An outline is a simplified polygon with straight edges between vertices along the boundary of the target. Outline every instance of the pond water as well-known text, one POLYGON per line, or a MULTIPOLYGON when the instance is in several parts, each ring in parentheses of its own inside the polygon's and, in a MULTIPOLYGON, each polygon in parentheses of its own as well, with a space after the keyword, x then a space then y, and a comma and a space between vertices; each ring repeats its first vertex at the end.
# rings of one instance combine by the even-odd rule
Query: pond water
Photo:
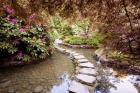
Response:
MULTIPOLYGON (((13 88, 16 92, 17 93, 32 93, 36 87, 41 86, 43 87, 43 92, 41 93, 69 93, 68 90, 69 85, 71 81, 71 77, 74 71, 74 66, 72 62, 68 57, 68 56, 55 51, 54 55, 43 62, 42 62, 38 64, 34 64, 21 67, 14 67, 2 69, 0 69, 0 93, 7 93, 8 90, 11 90, 11 92, 13 88)), ((140 93, 140 92, 138 92, 137 87, 135 87, 133 83, 131 83, 133 78, 137 77, 136 76, 127 74, 122 71, 115 71, 109 68, 99 65, 99 66, 103 72, 102 71, 100 75, 99 73, 99 78, 100 76, 102 82, 99 82, 98 86, 95 91, 92 92, 94 93, 140 93)), ((82 54, 94 64, 96 64, 96 61, 92 58, 93 52, 94 54, 94 49, 73 49, 66 47, 62 46, 65 48, 73 50, 82 54)))
POLYGON ((42 62, 38 64, 33 64, 21 67, 2 68, 0 70, 0 93, 7 93, 7 91, 16 91, 16 93, 32 93, 36 87, 40 86, 43 87, 43 93, 51 93, 48 91, 52 91, 52 93, 57 93, 53 91, 54 85, 58 86, 56 85, 62 84, 62 79, 66 78, 70 78, 70 77, 73 73, 74 66, 73 65, 71 61, 71 60, 68 59, 67 56, 56 51, 55 52, 51 58, 49 58, 43 62, 42 62))

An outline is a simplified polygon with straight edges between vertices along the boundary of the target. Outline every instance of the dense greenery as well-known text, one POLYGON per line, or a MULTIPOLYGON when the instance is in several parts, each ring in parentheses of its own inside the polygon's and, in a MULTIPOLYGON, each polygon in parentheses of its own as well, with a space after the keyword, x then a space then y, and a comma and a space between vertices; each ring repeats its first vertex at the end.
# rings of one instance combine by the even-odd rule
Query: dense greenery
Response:
POLYGON ((55 17, 51 17, 49 22, 50 26, 51 29, 52 27, 51 31, 52 30, 51 34, 54 39, 59 38, 64 38, 68 36, 73 35, 72 27, 65 21, 59 16, 53 16, 55 17))
POLYGON ((29 62, 31 61, 45 58, 45 57, 50 54, 48 52, 50 48, 50 41, 48 35, 41 26, 25 26, 23 21, 16 18, 6 18, 0 17, 0 51, 0 58, 7 58, 7 56, 9 56, 14 60, 25 62, 29 62))
POLYGON ((70 36, 65 38, 64 41, 67 43, 74 45, 90 45, 96 48, 99 48, 101 45, 105 37, 103 35, 101 36, 102 35, 96 32, 94 32, 91 37, 87 38, 75 36, 70 36))

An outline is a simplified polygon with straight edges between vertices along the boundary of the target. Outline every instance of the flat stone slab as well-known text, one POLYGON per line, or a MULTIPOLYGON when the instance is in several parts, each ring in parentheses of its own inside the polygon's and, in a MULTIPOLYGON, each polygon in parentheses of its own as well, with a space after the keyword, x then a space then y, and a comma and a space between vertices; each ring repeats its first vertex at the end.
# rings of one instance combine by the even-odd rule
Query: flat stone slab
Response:
POLYGON ((76 61, 78 62, 76 63, 85 63, 90 61, 86 59, 80 59, 76 61))
POLYGON ((84 59, 86 58, 82 55, 78 55, 73 57, 78 60, 79 59, 84 59))
POLYGON ((87 87, 84 85, 78 82, 74 81, 72 81, 70 87, 69 86, 69 91, 73 92, 74 93, 90 93, 88 87, 87 87))
POLYGON ((91 84, 95 83, 96 79, 96 77, 87 75, 82 74, 78 74, 77 76, 76 74, 76 78, 82 82, 84 83, 91 84))
POLYGON ((81 67, 90 68, 94 68, 94 65, 92 63, 88 62, 86 63, 79 63, 78 66, 81 67))
POLYGON ((73 53, 73 56, 77 56, 81 54, 78 53, 73 53))
POLYGON ((73 51, 71 50, 67 50, 64 52, 70 53, 73 51))
POLYGON ((75 51, 71 51, 70 54, 75 54, 76 52, 75 51))
POLYGON ((82 74, 93 75, 95 76, 97 73, 95 69, 89 68, 81 68, 77 71, 82 74))

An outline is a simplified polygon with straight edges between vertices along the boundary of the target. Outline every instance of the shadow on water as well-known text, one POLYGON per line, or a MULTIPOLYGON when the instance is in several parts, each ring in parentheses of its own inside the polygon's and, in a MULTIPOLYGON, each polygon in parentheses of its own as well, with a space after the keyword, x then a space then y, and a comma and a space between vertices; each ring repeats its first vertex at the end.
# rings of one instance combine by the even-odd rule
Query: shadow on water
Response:
POLYGON ((137 89, 134 85, 134 82, 137 76, 131 75, 126 75, 118 77, 116 77, 116 75, 119 76, 117 75, 118 73, 114 71, 113 70, 113 69, 105 67, 104 68, 101 64, 99 67, 98 65, 98 74, 99 72, 98 76, 99 74, 98 79, 98 84, 96 88, 95 89, 95 93, 139 93, 137 89))

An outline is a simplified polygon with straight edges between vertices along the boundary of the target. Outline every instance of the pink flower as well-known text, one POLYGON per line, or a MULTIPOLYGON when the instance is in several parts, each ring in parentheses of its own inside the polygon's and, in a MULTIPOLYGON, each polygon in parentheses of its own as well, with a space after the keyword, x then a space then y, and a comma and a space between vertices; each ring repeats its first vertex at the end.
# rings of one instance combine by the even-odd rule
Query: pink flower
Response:
POLYGON ((6 8, 6 12, 9 14, 13 14, 14 13, 14 9, 8 6, 6 8))
POLYGON ((24 28, 20 28, 19 31, 20 32, 24 32, 26 30, 24 28))
POLYGON ((28 18, 30 19, 34 19, 36 16, 36 14, 34 13, 28 18))
POLYGON ((17 19, 12 19, 11 22, 14 26, 15 25, 17 24, 17 19))

